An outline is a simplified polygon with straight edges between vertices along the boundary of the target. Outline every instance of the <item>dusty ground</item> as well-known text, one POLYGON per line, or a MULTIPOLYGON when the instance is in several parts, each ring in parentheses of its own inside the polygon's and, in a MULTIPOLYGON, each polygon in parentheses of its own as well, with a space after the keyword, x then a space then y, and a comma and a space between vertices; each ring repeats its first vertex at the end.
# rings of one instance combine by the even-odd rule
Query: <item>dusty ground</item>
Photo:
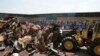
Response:
MULTIPOLYGON (((63 53, 65 52, 59 52, 58 56, 88 56, 90 55, 85 51, 87 50, 81 50, 83 49, 79 50, 78 51, 73 53, 69 52, 68 52, 63 53)), ((31 56, 48 56, 47 54, 36 52, 38 53, 36 53, 31 56)), ((27 54, 27 52, 26 52, 25 52, 20 56, 30 56, 25 54, 27 54)), ((3 54, 5 53, 0 52, 0 56, 5 56, 3 54)), ((50 56, 56 56, 58 55, 48 55, 50 56)))
MULTIPOLYGON (((66 53, 61 52, 60 51, 59 56, 89 56, 89 54, 84 50, 78 50, 77 52, 73 53, 66 52, 66 53)), ((45 54, 35 53, 33 56, 48 56, 45 54)), ((52 56, 54 55, 49 55, 52 56)))

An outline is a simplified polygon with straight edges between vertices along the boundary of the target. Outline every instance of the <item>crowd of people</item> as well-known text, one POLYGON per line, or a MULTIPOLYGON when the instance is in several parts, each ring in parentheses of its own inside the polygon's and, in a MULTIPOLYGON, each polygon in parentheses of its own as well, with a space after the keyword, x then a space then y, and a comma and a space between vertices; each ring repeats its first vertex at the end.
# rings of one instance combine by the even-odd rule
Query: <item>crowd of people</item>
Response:
POLYGON ((48 20, 50 21, 46 20, 48 21, 36 21, 32 23, 40 25, 45 26, 51 23, 55 23, 59 25, 60 25, 60 29, 64 29, 68 30, 71 29, 75 29, 82 30, 85 25, 85 23, 81 21, 74 22, 68 21, 67 22, 59 21, 58 22, 54 20, 55 21, 51 20, 52 21, 48 20))

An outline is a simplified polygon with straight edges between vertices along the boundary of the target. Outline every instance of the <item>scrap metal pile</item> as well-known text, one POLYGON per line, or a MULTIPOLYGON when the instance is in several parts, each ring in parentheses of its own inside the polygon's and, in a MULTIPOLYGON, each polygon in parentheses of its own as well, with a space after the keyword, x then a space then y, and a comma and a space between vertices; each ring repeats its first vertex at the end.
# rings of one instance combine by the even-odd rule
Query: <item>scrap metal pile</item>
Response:
POLYGON ((35 52, 47 53, 48 50, 54 50, 52 51, 57 52, 56 50, 60 47, 58 47, 60 40, 61 42, 61 36, 59 30, 59 25, 53 23, 48 25, 49 26, 44 26, 36 25, 32 23, 30 23, 26 21, 22 21, 17 19, 18 18, 10 17, 6 17, 5 19, 1 20, 0 21, 0 51, 2 54, 2 56, 9 56, 13 55, 12 56, 16 55, 23 56, 32 56, 34 53, 35 52))

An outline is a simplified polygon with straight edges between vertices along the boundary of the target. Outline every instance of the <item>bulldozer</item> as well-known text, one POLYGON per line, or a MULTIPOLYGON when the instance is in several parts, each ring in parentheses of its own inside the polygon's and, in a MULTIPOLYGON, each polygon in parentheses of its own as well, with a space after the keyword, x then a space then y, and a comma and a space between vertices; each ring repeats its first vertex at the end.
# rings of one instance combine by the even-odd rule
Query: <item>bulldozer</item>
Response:
POLYGON ((88 20, 88 23, 85 24, 84 28, 80 34, 80 31, 79 30, 75 30, 76 33, 72 34, 74 32, 72 31, 71 30, 72 33, 65 33, 67 34, 63 37, 62 42, 62 48, 66 51, 72 52, 73 51, 77 51, 78 49, 79 48, 85 46, 87 49, 88 53, 92 56, 100 56, 100 21, 96 20, 98 21, 95 20, 95 21, 88 20))

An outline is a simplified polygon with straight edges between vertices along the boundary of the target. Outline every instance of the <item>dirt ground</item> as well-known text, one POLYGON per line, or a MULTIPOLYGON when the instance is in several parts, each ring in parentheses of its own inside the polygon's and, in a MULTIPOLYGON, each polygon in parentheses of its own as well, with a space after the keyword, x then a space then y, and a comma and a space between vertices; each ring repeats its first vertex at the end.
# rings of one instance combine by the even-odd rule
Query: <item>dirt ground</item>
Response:
MULTIPOLYGON (((82 50, 80 50, 78 51, 73 53, 69 52, 60 52, 56 55, 49 55, 50 56, 89 56, 89 55, 86 51, 82 50)), ((47 54, 36 52, 38 53, 35 53, 31 56, 48 56, 47 54)), ((26 52, 24 52, 24 54, 23 52, 21 56, 30 56, 26 54, 28 53, 26 52)), ((0 56, 5 56, 3 54, 5 53, 0 52, 0 56)))
MULTIPOLYGON (((58 56, 89 56, 89 55, 86 51, 82 50, 78 50, 78 51, 73 53, 69 52, 64 52, 66 53, 60 52, 59 52, 58 56)), ((48 56, 45 54, 35 53, 33 56, 48 56)), ((51 55, 49 56, 53 56, 55 55, 51 55)))

